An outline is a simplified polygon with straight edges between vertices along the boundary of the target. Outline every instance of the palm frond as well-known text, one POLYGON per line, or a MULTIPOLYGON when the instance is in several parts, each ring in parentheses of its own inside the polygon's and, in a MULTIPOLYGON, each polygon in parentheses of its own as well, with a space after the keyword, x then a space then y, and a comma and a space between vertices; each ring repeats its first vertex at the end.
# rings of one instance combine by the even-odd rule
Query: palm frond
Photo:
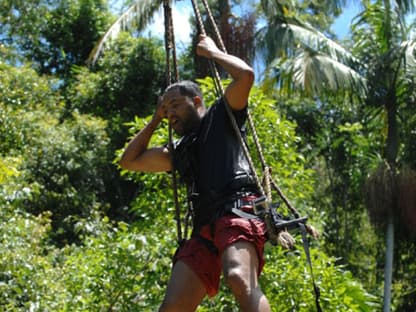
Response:
POLYGON ((304 27, 293 24, 289 24, 289 26, 296 39, 308 48, 317 51, 322 51, 326 53, 333 59, 336 61, 341 62, 348 64, 358 64, 359 62, 349 51, 336 42, 330 39, 320 32, 315 29, 303 26, 304 27))
POLYGON ((413 13, 415 10, 415 4, 413 0, 396 0, 396 2, 401 11, 405 14, 408 13, 413 13))
POLYGON ((416 66, 416 40, 408 40, 410 41, 405 41, 401 43, 400 47, 402 50, 404 60, 405 68, 414 72, 415 72, 416 66))
POLYGON ((330 91, 333 92, 337 92, 341 90, 352 90, 359 97, 364 98, 367 92, 366 81, 361 75, 349 67, 325 55, 309 51, 305 51, 296 58, 293 64, 293 75, 294 83, 304 89, 308 94, 315 95, 330 91))
POLYGON ((130 30, 140 31, 147 25, 152 17, 154 12, 159 8, 161 4, 161 0, 138 0, 125 11, 111 26, 98 42, 90 53, 88 59, 88 63, 93 65, 97 61, 99 57, 110 42, 116 38, 120 32, 130 30))
POLYGON ((337 61, 352 65, 353 64, 359 64, 359 61, 347 50, 336 42, 328 38, 323 34, 315 29, 304 24, 300 25, 296 23, 277 21, 276 23, 270 24, 260 29, 257 35, 257 38, 260 44, 259 45, 265 55, 268 62, 272 63, 275 58, 282 55, 293 55, 293 52, 300 48, 304 48, 312 50, 325 52, 332 58, 337 61))

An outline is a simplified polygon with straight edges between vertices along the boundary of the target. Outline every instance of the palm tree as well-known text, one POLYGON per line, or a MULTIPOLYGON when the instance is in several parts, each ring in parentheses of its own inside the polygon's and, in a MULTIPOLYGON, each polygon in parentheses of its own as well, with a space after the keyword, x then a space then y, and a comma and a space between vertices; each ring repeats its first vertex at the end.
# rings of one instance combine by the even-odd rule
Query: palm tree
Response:
POLYGON ((142 0, 138 1, 135 1, 110 27, 95 46, 91 52, 89 58, 89 63, 94 64, 105 49, 110 43, 114 39, 123 31, 136 31, 138 32, 144 29, 150 22, 154 14, 166 0, 142 0))
POLYGON ((371 174, 367 184, 367 194, 366 203, 373 221, 386 227, 386 246, 384 296, 384 311, 390 311, 391 291, 393 268, 393 257, 395 225, 400 219, 399 187, 402 175, 407 170, 404 164, 400 162, 399 151, 401 130, 399 120, 400 110, 414 94, 413 86, 408 82, 413 80, 415 73, 415 48, 416 41, 408 39, 409 32, 406 28, 405 17, 407 13, 414 10, 413 1, 402 1, 392 2, 385 0, 382 5, 378 4, 367 4, 366 9, 360 14, 354 27, 361 44, 372 54, 366 52, 362 53, 362 58, 366 60, 367 64, 371 65, 366 73, 369 81, 366 105, 376 108, 382 107, 381 112, 386 115, 384 128, 387 133, 384 149, 384 160, 377 170, 371 174))
MULTIPOLYGON (((304 17, 300 17, 301 11, 295 6, 283 5, 277 2, 264 0, 261 5, 268 24, 259 30, 257 37, 259 44, 259 50, 272 73, 271 77, 268 73, 265 80, 272 79, 280 88, 280 92, 289 93, 294 90, 302 90, 308 95, 314 96, 326 91, 339 92, 341 88, 348 90, 354 89, 360 97, 366 94, 366 80, 359 72, 359 61, 346 49, 335 41, 331 40, 323 33, 306 21, 304 17), (279 68, 278 74, 273 74, 273 69, 279 68)), ((334 4, 326 9, 336 10, 339 6, 338 1, 327 1, 334 4)))
POLYGON ((416 41, 408 39, 409 33, 405 21, 406 14, 414 11, 414 1, 363 1, 364 10, 357 18, 353 30, 355 54, 350 52, 299 18, 295 7, 280 4, 274 1, 263 0, 262 5, 268 23, 259 33, 259 39, 268 65, 269 73, 266 82, 270 85, 278 85, 283 94, 299 90, 306 94, 318 97, 330 93, 338 94, 346 92, 365 106, 374 108, 372 114, 385 114, 384 125, 387 134, 384 145, 383 164, 371 175, 367 185, 367 206, 374 222, 381 223, 386 229, 386 243, 384 311, 390 311, 391 286, 393 259, 394 225, 398 218, 397 210, 399 206, 398 199, 399 172, 406 167, 399 162, 400 131, 398 119, 401 108, 410 100, 414 101, 415 93, 414 89, 416 41))
MULTIPOLYGON (((250 62, 254 54, 254 39, 255 17, 254 11, 242 17, 235 16, 232 12, 232 6, 229 0, 217 0, 210 4, 214 19, 218 24, 218 28, 224 44, 228 52, 250 62)), ((90 64, 94 64, 111 41, 122 31, 134 31, 139 32, 145 28, 149 23, 154 13, 163 5, 165 13, 170 9, 171 0, 158 0, 154 1, 148 0, 136 1, 114 22, 91 52, 88 60, 90 64)), ((195 73, 197 77, 204 77, 210 74, 205 60, 199 58, 194 60, 195 73)), ((205 26, 208 34, 214 34, 213 26, 207 22, 205 26)), ((204 20, 209 20, 205 9, 201 12, 204 20)), ((198 33, 196 24, 194 35, 198 33)), ((169 27, 165 23, 165 30, 169 27)), ((195 55, 193 49, 191 55, 195 55)), ((196 1, 197 6, 201 3, 196 1)), ((169 39, 165 37, 165 41, 169 39)), ((191 0, 189 4, 191 7, 191 0)))

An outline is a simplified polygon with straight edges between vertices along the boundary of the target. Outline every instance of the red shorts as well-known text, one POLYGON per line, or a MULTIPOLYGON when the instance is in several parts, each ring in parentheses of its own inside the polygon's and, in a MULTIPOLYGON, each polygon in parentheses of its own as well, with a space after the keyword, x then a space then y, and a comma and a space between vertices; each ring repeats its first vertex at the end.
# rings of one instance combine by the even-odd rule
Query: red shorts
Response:
POLYGON ((211 232, 211 226, 207 225, 202 228, 200 233, 202 237, 211 241, 217 249, 218 253, 209 248, 207 243, 196 237, 192 237, 183 244, 178 250, 174 258, 174 263, 179 260, 187 264, 198 276, 205 286, 208 296, 212 297, 218 293, 221 271, 221 255, 226 248, 237 241, 245 241, 253 243, 256 249, 259 261, 258 275, 261 272, 264 265, 263 251, 266 240, 266 229, 263 222, 253 219, 247 219, 232 215, 227 215, 220 218, 215 222, 214 239, 212 239, 211 232))

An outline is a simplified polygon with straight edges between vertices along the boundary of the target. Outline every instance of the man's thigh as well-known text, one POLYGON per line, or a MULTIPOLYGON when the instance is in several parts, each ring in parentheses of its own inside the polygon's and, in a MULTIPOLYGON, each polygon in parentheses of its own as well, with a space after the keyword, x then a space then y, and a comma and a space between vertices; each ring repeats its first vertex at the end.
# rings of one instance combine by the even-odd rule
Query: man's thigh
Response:
POLYGON ((196 274, 183 262, 179 260, 175 264, 173 268, 170 280, 168 284, 164 300, 160 311, 195 311, 197 307, 203 299, 206 293, 205 287, 196 274))

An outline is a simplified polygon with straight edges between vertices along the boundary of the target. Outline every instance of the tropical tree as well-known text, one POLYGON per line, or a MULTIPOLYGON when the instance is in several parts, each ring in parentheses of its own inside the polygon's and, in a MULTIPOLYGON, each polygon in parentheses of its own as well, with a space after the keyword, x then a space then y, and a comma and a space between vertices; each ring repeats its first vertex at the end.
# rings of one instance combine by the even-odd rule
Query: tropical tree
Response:
MULTIPOLYGON (((209 8, 203 6, 201 2, 195 1, 201 13, 206 33, 212 36, 216 39, 217 29, 221 38, 217 40, 222 41, 224 47, 228 52, 250 62, 254 59, 254 38, 256 19, 254 9, 241 17, 234 14, 232 9, 233 5, 241 3, 239 1, 221 0, 207 2, 209 8)), ((89 62, 94 65, 97 60, 106 48, 112 42, 119 36, 120 32, 127 31, 131 33, 140 33, 152 20, 153 14, 163 6, 164 13, 165 33, 165 46, 167 54, 167 64, 166 72, 172 72, 176 69, 170 69, 168 56, 172 53, 176 55, 176 47, 170 43, 171 40, 174 44, 175 29, 169 20, 173 1, 169 0, 162 1, 134 1, 132 5, 124 11, 121 15, 111 26, 90 53, 89 62)), ((202 58, 197 57, 194 49, 196 45, 192 44, 187 50, 187 58, 193 60, 193 68, 191 69, 182 67, 178 75, 187 78, 203 78, 210 75, 210 69, 206 60, 202 58)), ((194 17, 190 19, 195 31, 191 34, 193 43, 197 41, 197 36, 200 30, 194 17)), ((188 5, 192 5, 191 0, 188 5)))
POLYGON ((90 51, 95 43, 101 36, 110 21, 111 16, 107 7, 107 1, 101 0, 80 0, 62 1, 40 0, 32 0, 28 1, 2 1, 0 5, 0 27, 1 41, 5 44, 16 49, 21 54, 34 63, 39 73, 57 75, 61 78, 68 79, 71 75, 71 66, 76 65, 84 65, 90 51))
POLYGON ((385 311, 389 310, 394 224, 400 220, 398 210, 402 202, 412 203, 413 199, 398 189, 401 174, 405 174, 409 178, 413 163, 405 163, 406 153, 412 149, 400 141, 402 131, 408 129, 409 125, 405 119, 399 119, 400 114, 408 112, 409 102, 414 103, 413 79, 415 71, 415 41, 408 37, 410 33, 405 22, 406 14, 414 10, 413 1, 363 1, 364 10, 357 18, 353 31, 354 44, 352 53, 320 32, 305 21, 299 13, 299 7, 263 0, 262 5, 268 24, 259 32, 259 40, 263 45, 270 72, 266 85, 279 86, 279 92, 287 95, 299 90, 302 95, 314 96, 321 107, 327 105, 328 101, 335 101, 352 108, 347 102, 358 104, 359 110, 371 123, 365 124, 365 119, 360 120, 369 130, 378 131, 377 137, 384 143, 384 149, 379 152, 381 163, 378 170, 373 173, 368 181, 368 195, 367 205, 373 220, 386 225, 386 232, 385 303, 385 311), (399 193, 407 199, 399 201, 397 197, 399 193))
POLYGON ((402 110, 411 103, 415 104, 414 97, 416 93, 413 86, 416 69, 415 57, 416 53, 416 41, 411 39, 405 21, 406 13, 413 11, 414 7, 413 1, 400 1, 396 2, 384 1, 380 3, 368 3, 354 26, 354 35, 361 41, 357 49, 369 66, 367 71, 369 86, 366 104, 375 110, 374 114, 382 113, 385 121, 383 129, 385 134, 385 144, 382 152, 383 160, 375 171, 371 174, 367 184, 367 192, 366 203, 373 221, 386 229, 386 252, 384 294, 384 311, 390 311, 390 303, 393 268, 393 253, 395 224, 403 222, 402 214, 413 196, 415 190, 411 190, 411 185, 415 186, 415 181, 411 178, 406 181, 406 186, 403 186, 403 177, 414 176, 414 169, 403 159, 407 149, 399 138, 407 135, 403 130, 407 129, 406 120, 400 117, 406 111, 402 110))
POLYGON ((95 64, 95 63, 109 44, 118 37, 121 32, 129 32, 133 33, 142 31, 151 21, 155 12, 159 9, 164 2, 168 5, 168 1, 155 0, 144 0, 142 1, 134 1, 132 5, 126 9, 106 31, 99 41, 95 45, 93 49, 91 49, 88 60, 90 64, 95 64))

